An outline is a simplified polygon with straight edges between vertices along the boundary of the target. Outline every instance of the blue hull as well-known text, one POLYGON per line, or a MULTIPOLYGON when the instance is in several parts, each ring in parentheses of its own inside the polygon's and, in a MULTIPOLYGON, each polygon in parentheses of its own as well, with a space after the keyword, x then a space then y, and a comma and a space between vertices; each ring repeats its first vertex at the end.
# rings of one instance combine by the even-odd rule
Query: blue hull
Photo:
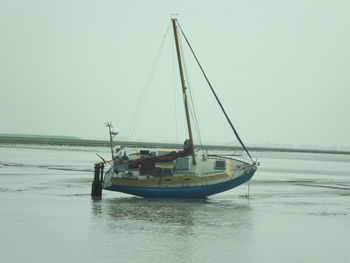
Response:
POLYGON ((256 170, 251 170, 251 171, 242 176, 238 178, 233 179, 229 181, 212 185, 192 187, 174 188, 154 188, 136 187, 118 186, 114 186, 106 187, 105 190, 117 191, 133 195, 142 197, 171 198, 203 198, 215 194, 229 190, 242 184, 246 182, 251 179, 254 174, 256 170))

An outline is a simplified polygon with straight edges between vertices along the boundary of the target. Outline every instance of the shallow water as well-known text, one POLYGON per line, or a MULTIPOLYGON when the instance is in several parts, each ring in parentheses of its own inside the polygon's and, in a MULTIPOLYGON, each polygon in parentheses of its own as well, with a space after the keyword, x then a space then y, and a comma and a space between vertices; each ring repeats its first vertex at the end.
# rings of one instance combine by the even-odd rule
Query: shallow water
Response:
POLYGON ((119 193, 105 191, 101 200, 90 199, 93 163, 98 161, 95 151, 107 157, 109 148, 36 146, 12 146, 0 145, 0 262, 178 262, 349 262, 348 245, 350 241, 350 155, 340 155, 293 153, 254 153, 262 163, 249 185, 249 199, 247 184, 226 192, 201 200, 142 199, 119 193))

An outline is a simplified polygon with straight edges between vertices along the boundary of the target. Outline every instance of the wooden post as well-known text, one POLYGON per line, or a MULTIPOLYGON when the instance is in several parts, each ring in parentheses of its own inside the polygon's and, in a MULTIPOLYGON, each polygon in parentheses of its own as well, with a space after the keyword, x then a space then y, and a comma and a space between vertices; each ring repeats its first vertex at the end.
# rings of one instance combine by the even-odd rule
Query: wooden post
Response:
POLYGON ((102 188, 103 176, 104 164, 102 163, 96 163, 94 167, 94 179, 92 184, 91 195, 93 197, 101 197, 102 195, 102 188))

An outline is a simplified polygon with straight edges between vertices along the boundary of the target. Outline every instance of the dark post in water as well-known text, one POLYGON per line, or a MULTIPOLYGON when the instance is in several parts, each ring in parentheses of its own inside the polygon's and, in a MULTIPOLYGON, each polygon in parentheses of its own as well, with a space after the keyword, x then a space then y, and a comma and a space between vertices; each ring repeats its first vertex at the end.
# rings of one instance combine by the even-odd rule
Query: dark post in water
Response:
POLYGON ((96 163, 94 169, 95 167, 94 174, 94 179, 92 185, 91 196, 94 197, 101 197, 102 195, 102 188, 103 176, 104 164, 102 163, 96 163))

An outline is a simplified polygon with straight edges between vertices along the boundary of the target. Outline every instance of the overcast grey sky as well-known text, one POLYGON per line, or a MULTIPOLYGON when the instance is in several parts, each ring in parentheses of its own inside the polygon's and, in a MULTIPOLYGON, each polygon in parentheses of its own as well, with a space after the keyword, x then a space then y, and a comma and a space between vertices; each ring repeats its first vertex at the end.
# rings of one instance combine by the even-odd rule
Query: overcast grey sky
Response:
MULTIPOLYGON (((180 22, 217 92, 243 139, 248 144, 276 144, 328 146, 350 146, 349 98, 350 72, 350 1, 273 0, 231 1, 173 1, 155 0, 151 1, 25 0, 0 0, 0 133, 17 133, 79 136, 85 138, 107 138, 105 121, 112 121, 124 137, 134 109, 169 21, 169 14, 178 13, 180 22)), ((174 140, 183 141, 186 136, 182 114, 181 93, 178 80, 174 81, 174 52, 168 52, 172 47, 171 31, 163 51, 154 78, 133 136, 127 139, 174 140)), ((191 86, 200 118, 204 142, 229 142, 232 135, 226 123, 203 81, 197 80, 198 72, 190 70, 194 65, 188 57, 186 61, 191 86)))

